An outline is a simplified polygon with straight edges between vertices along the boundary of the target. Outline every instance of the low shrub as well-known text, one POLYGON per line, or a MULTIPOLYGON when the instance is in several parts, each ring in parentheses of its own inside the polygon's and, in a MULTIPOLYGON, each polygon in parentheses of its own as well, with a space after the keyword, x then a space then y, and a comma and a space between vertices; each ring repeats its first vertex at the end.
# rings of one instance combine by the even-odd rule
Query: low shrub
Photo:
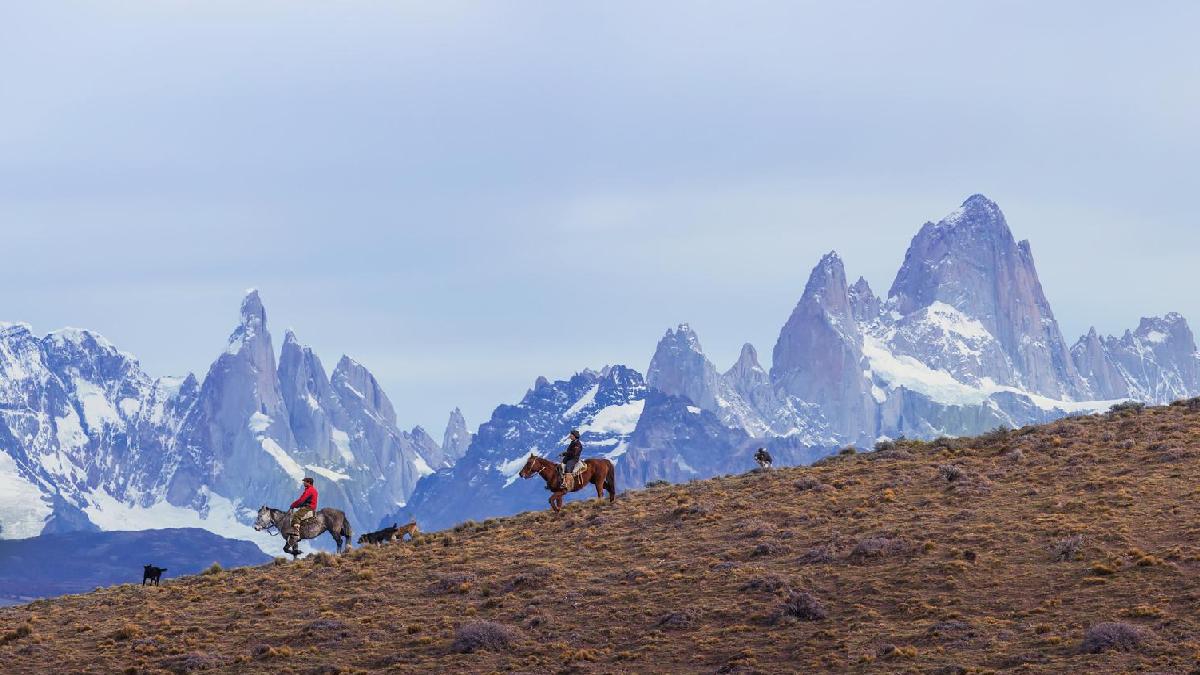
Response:
POLYGON ((656 627, 668 629, 684 629, 692 627, 696 622, 697 618, 696 613, 690 610, 679 611, 671 612, 661 617, 656 623, 656 627))
POLYGON ((877 536, 860 540, 855 546, 849 556, 850 561, 861 562, 873 559, 879 559, 910 554, 914 549, 912 542, 899 538, 877 536))
POLYGON ((1076 559, 1080 554, 1085 543, 1084 537, 1080 534, 1076 534, 1060 540, 1051 545, 1050 550, 1052 556, 1055 561, 1068 561, 1076 559))
POLYGON ((472 583, 476 580, 476 576, 472 573, 451 573, 441 575, 429 586, 428 591, 432 594, 440 594, 465 593, 469 591, 472 583))
POLYGON ((1148 636, 1145 630, 1131 624, 1120 622, 1104 622, 1094 625, 1086 631, 1080 650, 1086 653, 1100 653, 1108 651, 1121 651, 1126 652, 1136 650, 1144 643, 1148 636))
POLYGON ((827 618, 828 613, 821 602, 812 594, 806 591, 792 591, 777 612, 775 619, 779 621, 789 617, 805 621, 818 621, 827 618))
POLYGON ((938 475, 949 482, 954 482, 963 478, 964 474, 963 470, 957 466, 949 464, 943 464, 938 467, 938 475))
POLYGON ((1146 408, 1146 404, 1138 401, 1129 400, 1129 401, 1120 402, 1115 404, 1110 407, 1110 412, 1115 413, 1131 412, 1132 413, 1140 413, 1146 408))
POLYGON ((501 651, 509 648, 518 636, 514 630, 502 624, 489 621, 475 621, 461 625, 455 632, 455 638, 451 646, 451 651, 458 653, 470 653, 478 651, 501 651))

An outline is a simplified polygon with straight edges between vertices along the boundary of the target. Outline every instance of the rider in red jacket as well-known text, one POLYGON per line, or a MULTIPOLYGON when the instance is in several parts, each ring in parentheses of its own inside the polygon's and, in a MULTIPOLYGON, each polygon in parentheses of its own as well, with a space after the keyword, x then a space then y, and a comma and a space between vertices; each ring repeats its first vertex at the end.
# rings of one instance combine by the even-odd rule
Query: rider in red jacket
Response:
POLYGON ((317 511, 318 493, 314 485, 314 480, 310 477, 305 477, 303 481, 304 488, 301 496, 289 506, 293 509, 305 507, 314 512, 317 511))
POLYGON ((285 552, 298 553, 298 544, 301 534, 301 522, 316 511, 318 502, 318 493, 314 485, 314 479, 306 476, 303 480, 304 489, 300 497, 291 504, 290 508, 294 509, 291 522, 292 530, 292 536, 285 548, 285 552))

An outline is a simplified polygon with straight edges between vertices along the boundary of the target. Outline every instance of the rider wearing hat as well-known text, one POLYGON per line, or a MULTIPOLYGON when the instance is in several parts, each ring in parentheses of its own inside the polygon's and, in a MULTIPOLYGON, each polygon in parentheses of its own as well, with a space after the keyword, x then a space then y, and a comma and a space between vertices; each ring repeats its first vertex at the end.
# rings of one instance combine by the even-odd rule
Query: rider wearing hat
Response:
POLYGON ((299 498, 289 506, 294 510, 291 521, 292 533, 292 538, 289 544, 295 550, 300 538, 302 521, 310 517, 316 512, 318 501, 318 493, 314 485, 314 478, 306 477, 302 480, 303 491, 299 498))
POLYGON ((580 439, 580 431, 572 429, 569 434, 570 442, 567 449, 560 455, 563 459, 563 469, 564 475, 570 475, 574 470, 576 465, 580 460, 583 448, 580 439))

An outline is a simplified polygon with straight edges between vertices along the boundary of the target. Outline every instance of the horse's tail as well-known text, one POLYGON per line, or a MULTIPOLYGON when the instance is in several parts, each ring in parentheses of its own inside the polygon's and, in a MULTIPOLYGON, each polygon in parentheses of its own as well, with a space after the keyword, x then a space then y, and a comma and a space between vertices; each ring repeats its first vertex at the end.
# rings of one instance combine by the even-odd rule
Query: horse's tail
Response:
POLYGON ((615 467, 609 460, 608 465, 608 472, 605 481, 605 488, 610 492, 610 502, 615 500, 616 491, 615 478, 615 467))
POLYGON ((352 528, 347 517, 343 515, 341 531, 342 536, 345 538, 345 546, 347 549, 351 548, 352 536, 352 528))

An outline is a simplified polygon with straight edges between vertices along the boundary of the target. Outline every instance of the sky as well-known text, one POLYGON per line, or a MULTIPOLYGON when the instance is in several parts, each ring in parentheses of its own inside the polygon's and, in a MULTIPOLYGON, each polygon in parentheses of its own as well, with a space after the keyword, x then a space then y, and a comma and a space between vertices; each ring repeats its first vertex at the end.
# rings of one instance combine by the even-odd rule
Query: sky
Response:
POLYGON ((260 289, 277 350, 288 326, 332 368, 343 352, 370 367, 394 402, 401 426, 422 425, 438 436, 452 407, 461 406, 473 428, 498 404, 517 402, 538 375, 556 378, 615 362, 644 370, 664 330, 688 321, 720 370, 732 365, 743 342, 753 342, 765 362, 817 259, 832 249, 884 295, 916 230, 978 192, 1000 203, 1017 238, 1030 238, 1043 285, 1070 343, 1091 326, 1118 335, 1143 316, 1178 311, 1200 324, 1196 278, 1200 137, 1200 4, 1192 2, 653 2, 154 1, 46 2, 0 4, 0 321, 28 321, 39 334, 68 325, 95 330, 136 356, 151 375, 203 373, 223 349, 247 287, 260 289))

